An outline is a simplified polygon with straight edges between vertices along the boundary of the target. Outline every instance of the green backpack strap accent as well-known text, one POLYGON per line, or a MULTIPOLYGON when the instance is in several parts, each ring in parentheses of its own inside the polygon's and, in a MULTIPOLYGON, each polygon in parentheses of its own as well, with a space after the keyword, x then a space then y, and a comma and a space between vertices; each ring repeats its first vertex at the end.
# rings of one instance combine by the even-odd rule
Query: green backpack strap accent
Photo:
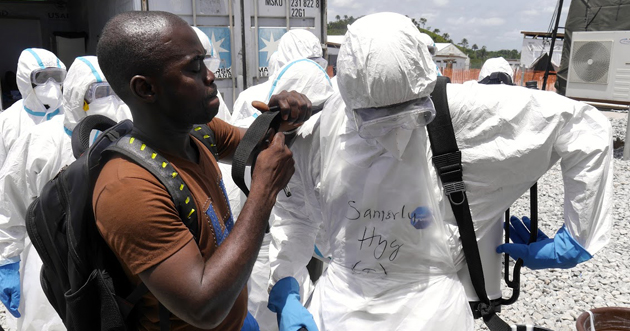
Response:
POLYGON ((125 135, 106 149, 121 154, 129 158, 149 171, 165 186, 173 201, 181 219, 193 235, 197 244, 199 241, 199 235, 198 220, 197 216, 198 210, 193 197, 187 186, 181 177, 168 160, 159 154, 153 149, 140 140, 130 135, 125 135))

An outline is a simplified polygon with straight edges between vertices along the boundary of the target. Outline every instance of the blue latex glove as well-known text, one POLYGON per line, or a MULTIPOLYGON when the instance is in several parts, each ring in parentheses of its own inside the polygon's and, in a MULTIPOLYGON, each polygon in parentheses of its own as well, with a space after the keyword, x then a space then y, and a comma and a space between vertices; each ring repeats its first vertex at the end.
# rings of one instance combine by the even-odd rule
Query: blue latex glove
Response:
POLYGON ((260 331, 260 329, 259 325, 256 320, 251 313, 248 312, 246 318, 242 327, 240 331, 260 331))
POLYGON ((18 310, 20 299, 20 285, 19 266, 19 262, 15 262, 7 265, 0 266, 0 300, 14 317, 19 318, 21 315, 18 310))
POLYGON ((277 314, 278 323, 280 331, 297 331, 304 326, 309 331, 319 331, 311 314, 300 302, 299 285, 296 279, 292 277, 286 277, 277 282, 273 287, 270 292, 268 304, 268 308, 277 314))
POLYGON ((587 251, 569 234, 564 225, 558 230, 554 238, 549 238, 540 230, 538 230, 537 240, 529 245, 528 243, 530 234, 531 222, 529 218, 523 217, 522 223, 517 217, 512 216, 510 220, 510 238, 513 243, 503 244, 497 247, 496 251, 499 253, 506 253, 516 260, 519 258, 523 260, 523 265, 531 269, 560 268, 571 268, 582 262, 592 259, 592 255, 587 251))

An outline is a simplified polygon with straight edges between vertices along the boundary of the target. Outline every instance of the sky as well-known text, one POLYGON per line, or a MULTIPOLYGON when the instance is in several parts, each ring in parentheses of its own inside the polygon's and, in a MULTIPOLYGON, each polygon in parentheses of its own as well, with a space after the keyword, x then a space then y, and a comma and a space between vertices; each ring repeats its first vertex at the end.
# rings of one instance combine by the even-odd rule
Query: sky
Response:
MULTIPOLYGON (((520 31, 546 32, 550 30, 550 26, 558 0, 526 0, 522 1, 502 0, 395 0, 391 1, 383 0, 328 0, 328 21, 334 21, 337 14, 342 17, 346 15, 355 17, 383 11, 390 11, 406 15, 419 21, 421 17, 428 20, 424 28, 439 29, 441 34, 447 32, 454 43, 460 43, 463 38, 467 38, 470 48, 474 43, 480 48, 485 45, 487 50, 516 49, 521 51, 523 36, 520 31)), ((562 32, 571 1, 564 1, 561 16, 559 32, 562 32)))

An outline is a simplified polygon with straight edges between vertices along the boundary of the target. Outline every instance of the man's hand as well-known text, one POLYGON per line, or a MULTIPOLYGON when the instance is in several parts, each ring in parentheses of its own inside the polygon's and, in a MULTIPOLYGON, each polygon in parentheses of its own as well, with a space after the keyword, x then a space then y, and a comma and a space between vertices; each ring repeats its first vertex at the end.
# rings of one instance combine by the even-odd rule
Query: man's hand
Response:
POLYGON ((268 111, 272 107, 278 107, 282 118, 282 123, 280 124, 279 131, 282 132, 289 131, 298 127, 310 118, 312 105, 309 99, 304 95, 295 91, 283 91, 272 96, 267 105, 261 102, 253 102, 252 105, 253 106, 262 112, 268 111))
POLYGON ((285 138, 283 133, 276 133, 268 148, 265 149, 258 155, 252 176, 251 192, 261 189, 271 190, 270 193, 274 200, 280 190, 282 190, 288 183, 295 171, 294 161, 290 150, 285 144, 285 138))

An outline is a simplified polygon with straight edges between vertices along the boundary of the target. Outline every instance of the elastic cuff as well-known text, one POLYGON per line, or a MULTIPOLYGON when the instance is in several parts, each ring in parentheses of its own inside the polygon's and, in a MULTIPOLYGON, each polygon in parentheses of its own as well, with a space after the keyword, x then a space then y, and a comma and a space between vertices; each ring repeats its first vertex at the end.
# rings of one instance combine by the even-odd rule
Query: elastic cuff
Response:
POLYGON ((17 263, 18 263, 22 260, 21 259, 19 255, 14 257, 8 258, 0 258, 0 267, 6 265, 17 263))
POLYGON ((271 290, 269 294, 268 307, 271 311, 276 312, 280 312, 284 307, 287 301, 287 298, 291 295, 296 296, 298 301, 300 300, 299 289, 299 285, 296 279, 292 277, 285 277, 276 283, 271 290))
MULTIPOLYGON (((573 238, 564 225, 558 230, 553 241, 557 238, 563 242, 565 247, 570 245, 573 248, 571 252, 566 252, 570 255, 573 255, 572 260, 577 264, 590 260, 593 256, 582 246, 573 238), (568 243, 569 245, 565 244, 568 243)), ((557 246, 555 250, 560 250, 557 246)), ((555 244, 557 245, 560 243, 556 242, 555 244)))

